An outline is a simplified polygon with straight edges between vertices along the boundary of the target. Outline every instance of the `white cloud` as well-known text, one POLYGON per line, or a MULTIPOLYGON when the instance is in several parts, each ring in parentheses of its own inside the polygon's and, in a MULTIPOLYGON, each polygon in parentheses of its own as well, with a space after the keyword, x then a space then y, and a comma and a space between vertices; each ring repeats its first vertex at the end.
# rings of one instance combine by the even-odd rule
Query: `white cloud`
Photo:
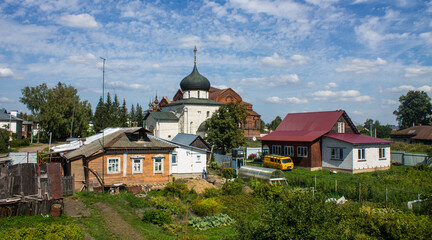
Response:
POLYGON ((14 75, 13 71, 9 68, 0 68, 0 77, 3 78, 10 77, 14 76, 14 75))
POLYGON ((228 35, 226 34, 220 34, 222 35, 214 36, 208 36, 208 39, 212 41, 215 41, 217 44, 228 45, 234 42, 234 39, 228 35))
POLYGON ((266 99, 267 102, 279 104, 291 103, 294 104, 301 104, 308 103, 308 100, 306 99, 302 99, 295 97, 280 98, 276 96, 272 97, 270 97, 266 99))
POLYGON ((6 97, 0 97, 0 102, 4 103, 8 103, 13 102, 13 100, 6 97))
POLYGON ((333 82, 328 83, 325 87, 325 89, 335 88, 338 87, 338 84, 333 82))
POLYGON ((240 83, 244 85, 252 85, 262 87, 267 87, 265 86, 272 87, 276 87, 285 86, 289 84, 295 83, 299 81, 299 78, 297 74, 287 74, 289 75, 284 75, 276 77, 277 76, 273 76, 266 78, 267 77, 257 78, 246 78, 241 80, 240 83))
POLYGON ((88 14, 79 14, 77 15, 65 15, 61 17, 58 21, 59 24, 70 27, 79 28, 97 28, 99 24, 95 21, 94 17, 88 14))
POLYGON ((405 77, 416 77, 418 76, 432 73, 432 66, 419 66, 417 67, 407 67, 403 70, 405 70, 405 77))
POLYGON ((429 91, 431 90, 431 86, 424 85, 424 86, 417 88, 411 85, 401 85, 401 86, 390 88, 385 89, 381 92, 387 92, 400 93, 404 92, 417 90, 424 91, 429 91))
POLYGON ((197 47, 202 45, 201 40, 202 39, 198 36, 186 36, 184 37, 179 39, 180 43, 180 47, 185 48, 193 48, 194 46, 198 46, 197 47))
POLYGON ((80 56, 70 56, 67 58, 66 59, 67 62, 71 63, 88 64, 92 64, 96 63, 97 59, 93 54, 89 53, 88 54, 80 56))
POLYGON ((376 72, 380 71, 380 66, 386 65, 387 63, 388 62, 378 57, 375 61, 364 59, 357 58, 353 59, 347 61, 347 65, 344 66, 339 68, 335 68, 336 72, 353 72, 357 74, 369 73, 376 72))
POLYGON ((228 86, 224 85, 213 85, 211 86, 219 89, 223 89, 230 88, 228 86))
POLYGON ((386 105, 394 105, 398 104, 398 102, 394 100, 388 99, 382 99, 382 103, 386 105))
POLYGON ((374 100, 371 96, 361 95, 359 91, 355 90, 338 91, 334 91, 326 90, 324 91, 318 91, 311 94, 310 94, 313 98, 314 100, 321 101, 345 101, 364 102, 371 102, 374 100))
POLYGON ((428 92, 432 92, 432 86, 425 85, 423 86, 418 88, 418 90, 428 92))
POLYGON ((115 89, 119 89, 130 90, 128 89, 139 90, 150 91, 151 89, 149 86, 135 83, 127 83, 120 81, 114 81, 112 82, 108 82, 107 85, 115 89))
POLYGON ((355 115, 363 115, 363 112, 356 110, 349 112, 355 115))
POLYGON ((283 57, 276 53, 275 52, 272 56, 264 57, 260 60, 260 61, 263 66, 272 67, 284 67, 290 65, 302 65, 306 64, 309 59, 310 58, 305 56, 299 55, 294 55, 287 59, 283 57))

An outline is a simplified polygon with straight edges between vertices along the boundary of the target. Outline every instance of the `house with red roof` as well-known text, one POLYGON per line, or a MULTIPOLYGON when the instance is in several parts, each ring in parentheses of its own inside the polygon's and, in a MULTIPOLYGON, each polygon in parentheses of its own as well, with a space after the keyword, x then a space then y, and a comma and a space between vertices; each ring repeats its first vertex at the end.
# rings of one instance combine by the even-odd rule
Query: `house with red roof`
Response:
POLYGON ((372 171, 380 169, 384 170, 390 168, 391 163, 390 156, 390 142, 388 141, 364 135, 361 135, 345 111, 341 110, 335 111, 316 112, 296 113, 291 113, 287 115, 275 131, 261 138, 263 154, 275 154, 289 156, 293 159, 295 167, 303 168, 311 170, 327 169, 353 173, 372 171))

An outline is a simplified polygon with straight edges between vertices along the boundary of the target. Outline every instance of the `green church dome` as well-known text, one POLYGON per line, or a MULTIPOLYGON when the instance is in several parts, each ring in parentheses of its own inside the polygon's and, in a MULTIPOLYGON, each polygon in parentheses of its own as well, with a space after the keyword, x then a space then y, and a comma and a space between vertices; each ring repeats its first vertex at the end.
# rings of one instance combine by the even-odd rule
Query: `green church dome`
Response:
POLYGON ((183 91, 196 90, 198 90, 209 91, 210 87, 210 83, 208 79, 200 74, 197 69, 196 65, 195 64, 192 73, 187 76, 181 81, 180 86, 183 91))

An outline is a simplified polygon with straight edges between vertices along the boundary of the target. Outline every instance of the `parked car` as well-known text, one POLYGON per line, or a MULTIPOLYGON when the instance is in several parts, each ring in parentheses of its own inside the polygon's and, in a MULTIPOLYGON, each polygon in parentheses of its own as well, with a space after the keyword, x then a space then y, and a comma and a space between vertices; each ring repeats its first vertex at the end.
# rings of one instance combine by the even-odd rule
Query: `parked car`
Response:
POLYGON ((264 157, 263 166, 265 167, 278 169, 283 170, 289 170, 293 169, 294 165, 294 164, 291 158, 286 156, 274 155, 267 155, 264 157))

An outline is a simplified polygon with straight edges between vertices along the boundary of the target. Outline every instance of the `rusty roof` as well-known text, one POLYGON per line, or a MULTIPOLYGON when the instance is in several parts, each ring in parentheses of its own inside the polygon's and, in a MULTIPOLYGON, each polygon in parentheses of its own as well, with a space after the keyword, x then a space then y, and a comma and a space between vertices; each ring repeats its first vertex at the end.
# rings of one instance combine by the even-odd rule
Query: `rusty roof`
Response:
POLYGON ((423 140, 432 140, 432 126, 415 126, 401 130, 395 132, 390 134, 391 138, 393 136, 400 136, 411 137, 412 139, 423 140))

